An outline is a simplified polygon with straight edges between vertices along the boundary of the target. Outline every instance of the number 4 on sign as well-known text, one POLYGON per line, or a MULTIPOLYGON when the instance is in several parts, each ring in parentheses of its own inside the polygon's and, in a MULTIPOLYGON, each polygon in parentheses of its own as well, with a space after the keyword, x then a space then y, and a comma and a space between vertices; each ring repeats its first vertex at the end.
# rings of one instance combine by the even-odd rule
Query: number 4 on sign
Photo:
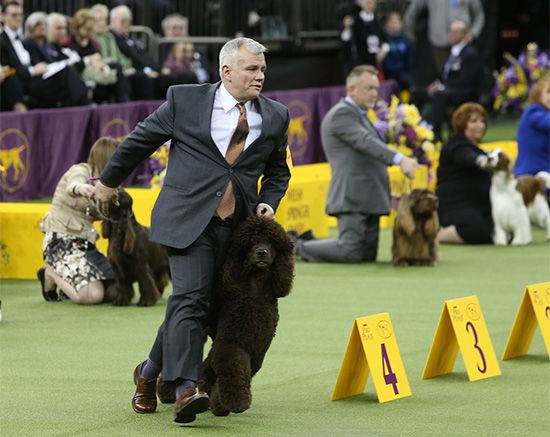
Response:
POLYGON ((471 296, 445 302, 423 374, 422 378, 425 379, 445 374, 452 372, 458 351, 460 349, 470 382, 502 374, 494 351, 478 300, 476 296, 471 296))
POLYGON ((412 395, 399 351, 388 312, 375 315, 359 318, 354 322, 347 348, 333 393, 332 400, 336 400, 363 393, 370 371, 372 375, 379 402, 381 403, 412 395))

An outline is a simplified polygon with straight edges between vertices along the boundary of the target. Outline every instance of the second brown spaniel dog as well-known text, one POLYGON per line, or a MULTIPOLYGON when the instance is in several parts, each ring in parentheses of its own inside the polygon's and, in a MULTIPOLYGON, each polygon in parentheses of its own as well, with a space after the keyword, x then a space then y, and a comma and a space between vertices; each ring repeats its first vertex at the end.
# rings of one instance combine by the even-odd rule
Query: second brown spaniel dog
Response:
POLYGON ((119 205, 111 204, 109 210, 109 216, 102 221, 102 235, 109 240, 108 249, 108 258, 114 272, 117 295, 114 301, 114 305, 125 306, 130 304, 134 295, 133 283, 138 281, 140 296, 137 306, 152 306, 157 302, 170 279, 169 263, 166 250, 162 245, 149 241, 149 229, 137 222, 132 209, 133 198, 124 189, 119 189, 118 197, 119 205))
POLYGON ((437 212, 438 200, 436 195, 426 189, 415 189, 401 199, 398 207, 393 230, 392 261, 394 266, 421 265, 436 266, 438 259, 438 246, 436 240, 439 224, 437 212))
POLYGON ((213 339, 212 347, 204 362, 201 377, 198 383, 199 390, 210 394, 212 414, 223 416, 231 412, 240 413, 248 409, 251 403, 251 379, 261 367, 265 356, 274 337, 279 318, 277 298, 286 297, 291 290, 294 276, 294 244, 280 224, 272 220, 256 216, 251 216, 237 228, 229 243, 226 259, 222 269, 220 284, 215 293, 209 332, 213 339))

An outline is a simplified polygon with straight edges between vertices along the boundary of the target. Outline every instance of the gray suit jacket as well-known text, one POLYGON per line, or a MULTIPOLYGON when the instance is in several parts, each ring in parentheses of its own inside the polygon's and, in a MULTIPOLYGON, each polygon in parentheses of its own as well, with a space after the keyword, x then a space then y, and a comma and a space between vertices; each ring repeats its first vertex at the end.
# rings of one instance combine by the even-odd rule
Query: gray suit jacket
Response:
POLYGON ((387 147, 385 143, 381 141, 374 127, 363 115, 358 108, 343 99, 324 116, 321 127, 322 145, 332 172, 326 207, 327 214, 336 216, 343 213, 358 213, 382 215, 390 213, 390 199, 389 183, 386 166, 391 165, 396 153, 387 147))
POLYGON ((268 203, 275 211, 288 186, 290 171, 286 161, 287 133, 289 115, 286 107, 263 96, 255 100, 262 119, 261 135, 240 155, 232 166, 228 164, 211 137, 211 121, 215 92, 220 83, 200 85, 180 85, 169 88, 166 102, 136 127, 120 145, 102 173, 101 180, 106 186, 117 187, 138 164, 152 154, 157 148, 168 140, 172 139, 167 172, 163 186, 152 212, 151 240, 176 248, 185 248, 195 241, 209 223, 230 179, 233 181, 239 220, 255 212, 257 203, 268 203), (258 195, 258 180, 263 175, 261 189, 258 195))

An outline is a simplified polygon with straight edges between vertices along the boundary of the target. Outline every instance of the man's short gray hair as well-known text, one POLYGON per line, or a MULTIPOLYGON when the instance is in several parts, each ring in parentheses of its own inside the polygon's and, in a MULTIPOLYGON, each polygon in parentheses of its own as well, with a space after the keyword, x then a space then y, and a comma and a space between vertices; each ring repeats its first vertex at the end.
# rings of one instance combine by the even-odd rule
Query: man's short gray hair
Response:
POLYGON ((179 20, 182 24, 184 29, 184 33, 187 34, 188 32, 188 18, 178 13, 174 13, 168 15, 162 20, 161 25, 164 33, 166 29, 171 21, 175 19, 179 20))
POLYGON ((252 39, 243 37, 239 37, 231 40, 226 43, 221 49, 219 55, 219 64, 221 69, 223 65, 228 65, 231 59, 239 50, 243 45, 252 53, 256 55, 267 52, 268 50, 265 46, 252 39))
POLYGON ((110 20, 117 18, 118 15, 123 14, 128 15, 132 18, 132 13, 129 7, 125 5, 120 5, 111 9, 109 16, 110 20))

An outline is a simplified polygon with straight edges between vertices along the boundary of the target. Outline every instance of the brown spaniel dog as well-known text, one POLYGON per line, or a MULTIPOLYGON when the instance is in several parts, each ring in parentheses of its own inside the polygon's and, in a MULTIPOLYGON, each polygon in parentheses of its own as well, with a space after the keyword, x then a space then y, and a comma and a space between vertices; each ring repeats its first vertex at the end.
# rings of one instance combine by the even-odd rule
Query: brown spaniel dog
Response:
POLYGON ((439 222, 437 213, 438 203, 437 195, 426 189, 415 189, 401 199, 398 207, 393 230, 392 262, 396 266, 421 265, 436 266, 438 259, 438 248, 436 237, 439 227, 439 222))
POLYGON ((140 297, 137 306, 152 306, 157 302, 170 279, 170 273, 167 252, 162 245, 149 241, 149 229, 136 221, 132 208, 133 198, 123 189, 119 189, 118 198, 119 205, 110 204, 109 217, 105 217, 102 223, 102 237, 109 239, 108 250, 108 257, 114 272, 117 295, 114 301, 114 305, 125 306, 130 304, 134 295, 133 283, 137 281, 139 285, 140 297))

